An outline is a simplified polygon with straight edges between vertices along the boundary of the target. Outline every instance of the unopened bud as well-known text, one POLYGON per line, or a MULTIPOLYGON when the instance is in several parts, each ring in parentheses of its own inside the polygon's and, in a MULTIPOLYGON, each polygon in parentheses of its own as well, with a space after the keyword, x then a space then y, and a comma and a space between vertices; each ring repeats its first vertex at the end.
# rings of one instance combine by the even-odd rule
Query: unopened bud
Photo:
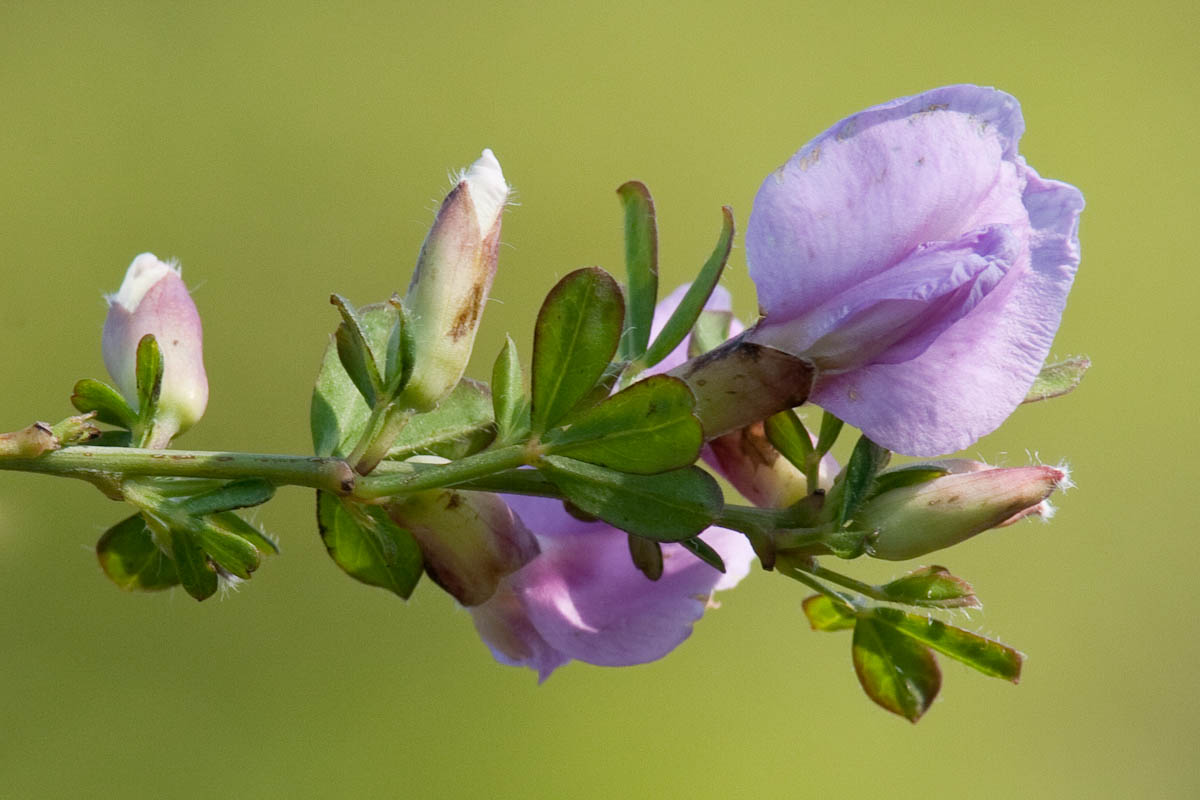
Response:
POLYGON ((756 506, 768 508, 784 508, 790 506, 818 488, 829 488, 837 468, 836 462, 828 454, 823 458, 819 467, 818 485, 810 488, 804 475, 770 443, 764 431, 764 424, 760 422, 713 439, 702 453, 704 459, 735 487, 740 494, 756 506))
POLYGON ((465 371, 496 268, 502 212, 510 191, 499 165, 491 150, 485 150, 443 202, 436 219, 422 247, 414 275, 404 302, 410 317, 414 344, 414 370, 403 394, 409 405, 419 410, 429 410, 454 388, 465 371))
POLYGON ((208 384, 202 356, 202 329, 199 314, 176 265, 164 263, 150 253, 143 253, 134 259, 118 292, 108 297, 109 309, 102 336, 102 351, 106 367, 120 392, 133 407, 137 408, 136 354, 139 341, 147 334, 153 334, 163 357, 163 378, 159 399, 157 424, 171 435, 183 432, 200 419, 205 410, 208 397, 208 384))
POLYGON ((450 490, 438 490, 418 494, 389 505, 388 513, 397 524, 410 531, 420 546, 429 576, 465 606, 475 606, 492 598, 502 578, 518 570, 538 555, 540 549, 534 536, 501 498, 489 493, 450 490))
POLYGON ((915 558, 956 544, 984 531, 1009 524, 1031 514, 1044 513, 1044 500, 1067 479, 1063 470, 1047 466, 1012 468, 995 468, 976 462, 956 460, 935 463, 953 470, 950 474, 925 482, 888 491, 868 502, 855 519, 855 526, 869 531, 868 553, 877 558, 892 560, 915 558))

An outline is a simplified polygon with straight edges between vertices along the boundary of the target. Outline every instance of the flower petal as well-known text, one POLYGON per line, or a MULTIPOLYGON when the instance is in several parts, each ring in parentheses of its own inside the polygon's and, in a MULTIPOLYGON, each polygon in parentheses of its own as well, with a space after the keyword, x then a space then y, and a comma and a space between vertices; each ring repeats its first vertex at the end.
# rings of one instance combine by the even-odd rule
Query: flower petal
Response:
POLYGON ((1028 264, 1019 265, 967 315, 949 327, 918 357, 901 363, 872 365, 844 374, 819 377, 810 399, 863 431, 882 446, 913 456, 933 456, 961 449, 999 426, 1022 400, 1048 355, 1079 261, 1078 220, 1084 198, 1074 186, 1042 179, 1030 168, 1024 167, 1027 181, 1023 196, 1033 226, 1028 264))
POLYGON ((971 232, 952 242, 936 242, 923 245, 892 268, 849 288, 805 314, 773 324, 769 316, 748 336, 750 340, 790 352, 802 353, 826 373, 842 372, 869 363, 891 363, 911 359, 924 350, 936 336, 975 307, 1006 274, 1021 252, 1020 243, 1007 225, 994 225, 971 232))
POLYGON ((657 581, 650 581, 635 568, 628 553, 627 534, 603 523, 584 523, 569 519, 557 501, 538 498, 513 498, 514 508, 538 535, 543 554, 509 579, 534 629, 548 645, 566 656, 598 665, 618 666, 642 663, 661 658, 689 636, 693 622, 701 617, 714 590, 731 587, 748 573, 753 553, 743 535, 713 528, 702 537, 723 555, 727 570, 723 576, 678 545, 663 545, 664 575, 657 581), (562 527, 541 530, 533 520, 545 519, 545 511, 534 506, 557 506, 564 520, 562 527))
POLYGON ((784 166, 766 178, 756 198, 747 231, 747 257, 765 315, 790 318, 811 310, 845 290, 893 266, 924 242, 957 240, 962 233, 990 224, 1024 224, 1025 212, 1019 202, 1016 145, 1024 126, 1018 102, 1011 96, 993 89, 964 85, 945 87, 869 109, 845 119, 806 145, 784 166))

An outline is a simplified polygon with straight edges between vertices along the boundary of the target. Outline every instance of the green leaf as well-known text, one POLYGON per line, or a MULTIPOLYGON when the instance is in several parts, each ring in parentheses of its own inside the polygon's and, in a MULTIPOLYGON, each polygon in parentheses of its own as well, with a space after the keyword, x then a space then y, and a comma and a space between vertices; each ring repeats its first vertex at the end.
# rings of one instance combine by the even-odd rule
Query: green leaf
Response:
POLYGON ((813 630, 831 632, 854 628, 857 618, 853 611, 835 602, 826 595, 817 594, 807 597, 802 603, 802 608, 813 630))
POLYGON ((549 455, 544 457, 538 466, 565 497, 582 510, 628 532, 659 541, 676 542, 695 536, 711 525, 724 507, 720 488, 710 475, 695 466, 654 475, 630 475, 565 457, 549 455))
POLYGON ((935 658, 930 650, 871 618, 859 618, 854 628, 852 655, 854 666, 862 688, 873 701, 882 707, 915 723, 927 710, 941 688, 941 674, 935 658))
POLYGON ((945 567, 934 565, 922 567, 879 587, 889 601, 915 606, 939 608, 979 608, 980 604, 971 585, 961 578, 953 576, 945 567))
POLYGON ((393 523, 382 509, 376 507, 358 506, 359 515, 352 514, 337 496, 318 491, 317 511, 320 534, 330 556, 343 571, 360 582, 388 590, 406 599, 410 597, 423 571, 421 551, 411 534, 393 523))
POLYGON ((624 306, 619 287, 607 273, 597 267, 575 270, 566 276, 551 290, 539 312, 536 324, 531 375, 532 392, 531 419, 533 432, 541 433, 562 419, 589 392, 604 373, 616 351, 622 328, 624 306))
POLYGON ((944 466, 918 463, 903 466, 883 471, 877 474, 866 499, 874 497, 896 489, 924 483, 949 474, 950 470, 944 466))
POLYGON ((734 233, 733 211, 725 205, 722 209, 722 229, 715 248, 694 282, 690 285, 678 307, 674 311, 653 343, 639 361, 646 367, 657 364, 677 347, 694 327, 704 307, 720 279, 731 249, 734 233))
POLYGON ((137 347, 135 372, 139 406, 138 410, 139 422, 144 426, 148 426, 153 420, 161 391, 164 363, 161 351, 153 334, 147 334, 140 339, 137 347))
POLYGON ((524 390, 522 371, 516 347, 511 337, 506 336, 506 341, 493 366, 491 387, 494 416, 496 424, 496 441, 500 444, 508 444, 516 442, 526 435, 529 423, 529 405, 524 390))
POLYGON ((876 444, 864 435, 858 440, 842 477, 843 484, 840 505, 837 519, 839 526, 853 517, 867 497, 877 474, 887 463, 890 458, 890 452, 876 444))
POLYGON ((732 311, 724 311, 702 310, 691 332, 688 342, 687 358, 695 358, 716 348, 729 338, 733 316, 732 311))
POLYGON ((265 554, 279 554, 279 548, 275 541, 235 513, 231 511, 227 511, 210 516, 208 520, 209 524, 216 525, 229 533, 239 536, 254 545, 259 552, 265 554))
POLYGON ((1019 651, 995 641, 938 620, 893 608, 875 607, 868 612, 872 619, 882 626, 887 626, 902 634, 930 647, 987 675, 1018 683, 1024 656, 1019 651))
POLYGON ((76 409, 83 413, 95 412, 98 421, 128 429, 136 424, 138 416, 122 395, 106 383, 92 379, 84 379, 77 382, 70 400, 76 409))
POLYGON ((823 413, 815 448, 816 452, 822 457, 833 447, 845 423, 841 419, 827 411, 823 413))
POLYGON ((96 550, 100 565, 106 575, 119 587, 128 591, 156 591, 178 585, 179 579, 174 563, 155 543, 151 533, 140 515, 136 514, 112 526, 99 540, 96 550))
POLYGON ((768 440, 788 461, 800 471, 805 472, 813 451, 812 441, 802 422, 793 410, 788 409, 771 416, 764 423, 764 430, 768 440))
POLYGON ((568 414, 556 422, 555 425, 562 426, 571 424, 581 415, 587 412, 610 396, 614 387, 628 365, 624 362, 616 361, 606 366, 603 372, 590 391, 585 394, 575 405, 568 414))
POLYGON ((631 533, 627 534, 629 551, 634 564, 649 580, 656 581, 661 578, 663 571, 663 556, 660 542, 638 536, 631 533))
POLYGON ((546 451, 629 473, 652 474, 684 467, 694 463, 703 444, 703 432, 700 422, 693 414, 694 398, 686 383, 679 379, 664 375, 656 375, 638 382, 573 418, 569 427, 548 432, 542 439, 546 451))
MULTIPOLYGON (((340 359, 335 336, 326 349, 314 388, 310 412, 310 422, 315 454, 322 456, 346 456, 352 451, 363 431, 371 412, 361 392, 350 378, 340 359)), ((384 352, 395 321, 395 311, 386 304, 375 304, 358 309, 357 317, 367 341, 373 351, 384 352)))
POLYGON ((344 369, 368 405, 374 407, 383 391, 384 386, 375 357, 362 322, 351 304, 339 295, 333 293, 329 301, 338 308, 343 320, 336 330, 334 338, 339 359, 344 369))
POLYGON ((1027 403, 1036 402, 1064 395, 1074 390, 1082 380, 1084 375, 1091 365, 1090 359, 1083 357, 1076 357, 1058 363, 1045 365, 1042 369, 1022 402, 1027 403))
POLYGON ((703 540, 697 537, 681 540, 680 544, 686 549, 702 561, 722 573, 726 572, 725 564, 720 554, 703 540))
POLYGON ((487 385, 464 377, 447 397, 432 411, 412 416, 400 433, 387 454, 389 459, 404 459, 414 455, 435 455, 451 459, 458 459, 479 451, 488 446, 495 439, 496 429, 493 417, 493 405, 487 385))
POLYGON ((192 515, 201 516, 241 508, 257 506, 270 500, 275 492, 275 487, 267 480, 260 478, 249 478, 232 481, 213 490, 187 498, 182 503, 183 510, 192 515))
POLYGON ((641 355, 647 350, 658 292, 657 235, 654 205, 648 189, 639 181, 629 181, 617 189, 624 211, 625 245, 625 257, 629 290, 627 328, 622 343, 622 353, 625 358, 631 359, 641 355))
POLYGON ((260 556, 258 548, 244 538, 228 531, 219 525, 209 524, 206 519, 200 526, 197 536, 201 547, 210 560, 227 572, 247 581, 260 564, 260 556))
POLYGON ((193 598, 202 601, 215 593, 219 585, 218 577, 206 554, 194 537, 187 531, 177 528, 171 528, 170 532, 171 546, 180 582, 184 588, 193 598))

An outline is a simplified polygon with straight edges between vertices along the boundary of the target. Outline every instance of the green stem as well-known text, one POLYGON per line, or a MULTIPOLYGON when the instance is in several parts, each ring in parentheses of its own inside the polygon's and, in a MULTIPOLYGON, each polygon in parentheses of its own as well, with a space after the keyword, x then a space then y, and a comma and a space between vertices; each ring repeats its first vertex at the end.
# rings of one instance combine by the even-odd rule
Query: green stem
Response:
POLYGON ((872 599, 889 602, 894 601, 884 594, 877 586, 871 585, 834 571, 822 567, 815 563, 810 567, 806 567, 806 571, 815 576, 852 590, 872 599))
POLYGON ((156 450, 116 447, 76 446, 48 452, 36 457, 0 457, 0 470, 15 470, 83 479, 103 487, 124 476, 195 477, 225 479, 261 477, 277 485, 294 485, 320 489, 341 495, 349 494, 355 486, 355 475, 346 462, 340 459, 284 455, 212 451, 156 450))
POLYGON ((530 445, 524 443, 484 451, 469 457, 442 465, 424 465, 408 463, 393 464, 383 463, 370 475, 359 478, 352 494, 356 499, 369 500, 454 485, 524 465, 533 460, 530 445))
POLYGON ((853 598, 829 587, 818 581, 810 574, 814 568, 819 569, 811 558, 796 558, 781 554, 776 561, 776 570, 789 577, 828 597, 836 603, 853 611, 862 607, 862 603, 858 602, 853 598))
POLYGON ((362 437, 354 450, 347 460, 361 476, 370 473, 383 459, 411 417, 413 412, 409 409, 387 403, 376 408, 369 419, 362 437))

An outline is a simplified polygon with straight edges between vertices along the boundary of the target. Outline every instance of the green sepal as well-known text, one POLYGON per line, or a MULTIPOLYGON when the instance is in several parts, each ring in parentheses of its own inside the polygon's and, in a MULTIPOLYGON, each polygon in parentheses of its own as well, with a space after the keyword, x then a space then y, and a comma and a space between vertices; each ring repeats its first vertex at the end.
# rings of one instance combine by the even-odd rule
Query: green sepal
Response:
POLYGON ((718 283, 729 256, 734 235, 734 220, 731 208, 725 205, 722 209, 722 229, 714 249, 695 280, 689 287, 680 303, 646 352, 639 360, 643 367, 651 367, 658 363, 675 349, 694 327, 705 305, 718 283))
POLYGON ((529 401, 524 390, 523 375, 516 346, 511 337, 506 335, 506 341, 493 366, 491 383, 493 412, 496 425, 496 444, 501 445, 514 443, 527 436, 530 423, 529 401))
POLYGON ((876 475, 875 479, 866 499, 874 497, 896 489, 924 483, 949 474, 950 470, 944 466, 918 463, 903 466, 883 471, 876 475))
POLYGON ((930 650, 886 625, 868 617, 860 617, 855 624, 852 645, 852 657, 856 673, 864 691, 876 704, 915 723, 925 712, 938 694, 941 684, 941 673, 934 656, 930 650))
POLYGON ((1024 655, 1015 649, 979 635, 931 618, 893 608, 875 607, 866 612, 869 618, 945 655, 969 666, 989 676, 1001 678, 1015 683, 1019 681, 1024 655))
POLYGON ((248 478, 232 481, 215 489, 189 497, 180 504, 189 515, 202 516, 235 509, 257 506, 269 501, 275 493, 275 486, 263 478, 248 478))
POLYGON ((136 514, 116 524, 103 534, 96 546, 96 552, 101 567, 108 578, 120 588, 129 591, 157 591, 179 585, 179 577, 174 562, 158 546, 140 514, 136 514))
POLYGON ((688 386, 680 379, 664 375, 656 375, 633 384, 585 412, 572 417, 570 427, 548 431, 541 441, 548 452, 634 474, 653 474, 685 467, 695 462, 703 443, 703 428, 693 413, 694 398, 688 386))
POLYGON ((531 426, 534 433, 544 432, 568 414, 592 389, 604 373, 615 353, 621 336, 624 313, 624 305, 619 286, 607 273, 596 267, 575 270, 566 276, 551 290, 541 308, 536 321, 531 373, 531 426))
POLYGON ((822 416, 815 447, 816 452, 821 458, 832 449, 844 425, 842 420, 826 410, 822 416))
POLYGON ((802 608, 813 631, 820 631, 831 632, 855 628, 857 618, 853 610, 835 602, 830 597, 820 594, 807 597, 802 603, 802 608))
POLYGON ((219 581, 215 570, 204 550, 194 536, 190 532, 173 526, 170 530, 171 548, 180 582, 187 593, 200 602, 215 594, 219 586, 219 581))
POLYGON ((203 551, 212 562, 228 573, 244 580, 248 580, 261 563, 259 550, 253 543, 217 524, 205 520, 200 523, 196 536, 203 551))
POLYGON ((661 578, 663 571, 663 556, 660 542, 638 536, 631 533, 627 534, 629 551, 634 564, 650 581, 656 581, 661 578))
POLYGON ((625 258, 629 293, 626 331, 621 341, 622 359, 631 359, 644 354, 648 346, 658 289, 658 245, 654 204, 647 187, 639 181, 630 181, 618 188, 617 192, 624 210, 625 258))
POLYGON ((486 385, 464 377, 434 410, 412 416, 396 438, 387 455, 389 459, 404 459, 414 455, 435 455, 453 460, 465 457, 486 448, 495 439, 496 429, 493 417, 493 402, 486 385))
POLYGON ((538 466, 565 497, 585 512, 595 516, 622 530, 659 541, 676 542, 695 536, 711 525, 723 508, 723 497, 719 486, 709 474, 694 466, 653 475, 631 475, 569 458, 550 455, 543 458, 538 466))
POLYGON ((887 600, 912 606, 938 608, 979 608, 981 605, 972 588, 966 581, 953 575, 943 566, 933 565, 919 568, 901 577, 879 587, 887 600))
POLYGON ((806 472, 814 451, 812 441, 803 423, 793 410, 789 409, 771 416, 764 421, 764 431, 770 444, 801 472, 806 472))
POLYGON ((680 544, 686 549, 702 561, 722 573, 726 573, 726 565, 718 552, 703 540, 698 537, 681 540, 680 544))
POLYGON ((841 485, 836 518, 839 526, 851 519, 868 497, 876 476, 886 465, 890 457, 890 452, 876 444, 863 434, 857 442, 843 474, 840 478, 841 485))
POLYGON ((318 491, 317 496, 317 517, 320 534, 331 558, 349 576, 365 584, 386 589, 405 599, 410 597, 423 572, 423 561, 419 546, 410 533, 392 522, 381 508, 373 506, 355 506, 355 514, 335 495, 318 491))
POLYGON ((337 308, 342 318, 334 336, 336 349, 341 365, 369 407, 375 407, 384 390, 384 383, 364 325, 357 312, 349 301, 337 294, 332 294, 329 301, 337 308))
POLYGON ((138 410, 138 423, 145 431, 149 430, 153 421, 161 391, 164 366, 164 360, 158 344, 153 334, 146 334, 139 341, 136 351, 136 359, 135 374, 139 405, 138 410))
POLYGON ((254 526, 232 511, 226 511, 210 516, 207 520, 209 524, 217 525, 229 533, 240 537, 251 543, 261 554, 278 554, 280 551, 277 543, 271 538, 254 526))
POLYGON ((382 308, 394 318, 389 333, 386 345, 383 380, 385 385, 385 394, 389 400, 397 397, 403 390, 411 377, 415 365, 416 353, 416 343, 402 299, 394 294, 382 308))
POLYGON ((733 316, 732 311, 724 311, 702 310, 692 330, 688 341, 687 358, 695 358, 716 348, 729 338, 733 316))
POLYGON ((82 413, 95 412, 97 420, 104 423, 130 429, 137 423, 138 414, 117 390, 105 383, 92 379, 82 379, 76 383, 70 400, 73 406, 82 413))
POLYGON ((1076 389, 1091 365, 1090 359, 1082 356, 1043 366, 1022 403, 1031 403, 1062 396, 1076 389))

